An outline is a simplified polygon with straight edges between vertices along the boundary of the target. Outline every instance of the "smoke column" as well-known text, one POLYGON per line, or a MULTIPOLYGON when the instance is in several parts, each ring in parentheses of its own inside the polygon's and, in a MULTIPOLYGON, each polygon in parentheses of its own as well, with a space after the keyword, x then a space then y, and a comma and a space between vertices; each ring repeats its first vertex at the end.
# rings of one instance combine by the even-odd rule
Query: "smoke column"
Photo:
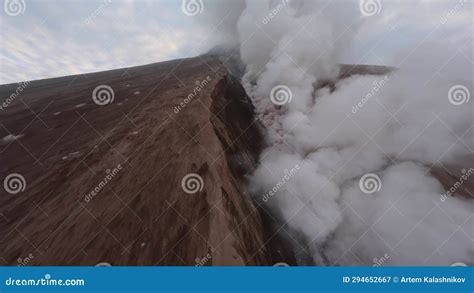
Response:
POLYGON ((459 195, 444 197, 445 189, 431 173, 432 169, 449 167, 465 180, 474 180, 472 151, 474 147, 472 104, 466 95, 472 91, 472 67, 468 76, 441 78, 426 71, 426 64, 437 64, 446 51, 441 43, 431 47, 416 58, 419 52, 412 52, 410 62, 385 75, 356 75, 339 80, 341 58, 356 40, 354 38, 364 21, 357 1, 247 1, 238 12, 236 27, 231 34, 237 34, 240 45, 241 58, 246 67, 243 83, 252 99, 267 130, 268 148, 261 154, 259 166, 251 177, 251 191, 260 203, 269 190, 276 190, 272 197, 265 197, 265 204, 297 233, 303 235, 317 265, 371 265, 384 258, 384 265, 449 265, 456 262, 473 263, 473 200, 459 195), (461 82, 467 87, 457 92, 457 102, 453 103, 452 88, 461 82), (288 171, 296 167, 297 171, 288 176, 288 171), (275 187, 286 176, 287 180, 275 187))

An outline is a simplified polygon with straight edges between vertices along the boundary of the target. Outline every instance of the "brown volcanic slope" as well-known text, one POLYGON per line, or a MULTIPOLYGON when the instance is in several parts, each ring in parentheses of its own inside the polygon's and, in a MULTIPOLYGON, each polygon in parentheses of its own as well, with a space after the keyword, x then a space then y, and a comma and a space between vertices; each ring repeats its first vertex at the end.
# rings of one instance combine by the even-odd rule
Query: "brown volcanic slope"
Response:
MULTIPOLYGON (((263 237, 264 233, 259 214, 241 187, 246 173, 254 167, 262 142, 258 122, 254 119, 253 108, 241 85, 231 77, 217 59, 209 56, 172 61, 127 69, 32 82, 0 115, 0 139, 10 134, 25 136, 13 142, 4 142, 0 147, 0 179, 17 172, 26 179, 26 190, 13 196, 0 187, 0 264, 15 265, 29 257, 29 265, 95 265, 103 261, 115 265, 269 265, 263 237), (104 106, 95 105, 91 97, 94 88, 104 84, 112 87, 115 93, 114 103, 104 106), (182 178, 189 173, 198 173, 203 179, 203 189, 195 194, 186 194, 181 187, 182 178), (211 82, 202 84, 202 90, 178 111, 174 109, 208 76, 211 82), (96 187, 99 191, 97 195, 85 198, 96 187)), ((17 84, 0 87, 1 101, 6 99, 16 90, 17 84)))
MULTIPOLYGON (((0 114, 0 139, 11 134, 24 136, 13 142, 0 141, 0 184, 9 174, 20 173, 26 180, 26 191, 11 195, 0 185, 0 265, 94 265, 103 261, 116 265, 266 265, 283 261, 295 265, 294 253, 302 264, 313 264, 311 257, 305 249, 305 241, 286 231, 287 227, 262 208, 255 208, 243 189, 245 177, 254 167, 263 144, 259 122, 254 119, 253 107, 240 84, 230 75, 216 56, 207 55, 199 57, 112 71, 31 82, 0 114), (92 96, 95 87, 106 84, 114 89, 115 99, 111 105, 99 106, 93 103, 92 96), (182 178, 189 173, 198 173, 203 179, 203 190, 194 194, 186 194, 181 187, 182 178), (184 104, 185 99, 198 88, 196 82, 201 82, 197 96, 184 104), (88 196, 96 187, 100 191, 94 196, 88 196)), ((386 74, 394 68, 372 66, 342 65, 340 79, 355 74, 386 74)), ((432 172, 448 190, 460 178, 455 167, 448 169, 434 168, 432 172)), ((19 88, 17 84, 0 86, 0 102, 4 101, 19 88)), ((474 182, 470 180, 457 191, 469 197, 474 193, 474 182)))

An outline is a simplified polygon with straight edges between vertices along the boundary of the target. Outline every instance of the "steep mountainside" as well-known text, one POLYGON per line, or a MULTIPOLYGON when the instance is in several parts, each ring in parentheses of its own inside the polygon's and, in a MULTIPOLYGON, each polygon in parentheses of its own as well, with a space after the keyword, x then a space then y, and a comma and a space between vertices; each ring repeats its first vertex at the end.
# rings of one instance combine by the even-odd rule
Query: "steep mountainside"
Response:
MULTIPOLYGON (((256 167, 259 155, 264 146, 262 125, 256 118, 253 105, 238 80, 243 70, 237 58, 224 58, 215 52, 203 56, 104 72, 0 86, 0 129, 0 177, 4 186, 0 190, 0 265, 95 265, 102 262, 117 265, 269 265, 281 262, 291 264, 315 264, 303 239, 274 217, 272 212, 252 202, 246 191, 246 178, 256 167), (20 178, 8 186, 8 178, 20 178)), ((432 172, 448 190, 455 185, 462 173, 456 166, 439 168, 433 165, 432 172)), ((356 74, 388 74, 393 68, 376 66, 342 65, 340 79, 356 74)), ((474 182, 470 179, 456 192, 465 196, 474 196, 474 182)), ((326 81, 316 86, 335 86, 335 81, 326 81)))
MULTIPOLYGON (((12 173, 22 174, 26 182, 25 191, 13 195, 0 189, 0 262, 6 265, 16 265, 29 258, 29 265, 93 265, 104 262, 114 265, 265 265, 271 263, 267 257, 260 215, 242 188, 245 174, 254 167, 263 142, 258 121, 254 120, 253 108, 245 92, 215 57, 197 57, 120 70, 31 82, 0 114, 0 137, 21 135, 15 140, 2 140, 0 175, 2 180, 12 173), (94 89, 101 85, 110 86, 114 93, 114 102, 104 106, 97 105, 92 98, 94 89), (189 174, 198 174, 202 179, 194 194, 188 194, 181 181, 189 174)), ((19 85, 14 84, 0 87, 2 101, 14 93, 19 85)))

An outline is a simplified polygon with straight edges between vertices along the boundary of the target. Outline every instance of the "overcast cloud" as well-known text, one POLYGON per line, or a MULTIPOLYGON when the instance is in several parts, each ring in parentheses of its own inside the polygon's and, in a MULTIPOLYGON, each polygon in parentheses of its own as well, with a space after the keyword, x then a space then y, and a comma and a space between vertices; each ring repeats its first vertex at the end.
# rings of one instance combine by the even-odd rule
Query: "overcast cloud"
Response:
MULTIPOLYGON (((199 17, 188 16, 182 12, 180 0, 143 0, 135 1, 113 0, 109 3, 103 0, 86 1, 32 0, 25 0, 25 12, 17 16, 8 16, 3 8, 0 14, 0 84, 98 71, 158 62, 171 59, 194 56, 206 51, 216 44, 216 36, 228 25, 226 21, 231 15, 218 15, 216 19, 211 21, 213 29, 195 22, 199 17)), ((382 0, 382 9, 380 13, 365 21, 357 36, 352 48, 346 52, 341 62, 397 65, 401 63, 410 63, 410 59, 402 60, 398 57, 401 48, 411 48, 410 44, 418 44, 420 37, 432 32, 423 44, 430 47, 436 46, 436 42, 452 44, 453 51, 442 56, 456 56, 459 61, 457 71, 472 72, 473 53, 472 48, 472 30, 460 29, 473 25, 473 5, 471 0, 459 4, 459 0, 447 1, 396 1, 382 0)), ((220 1, 204 0, 204 12, 220 1)), ((419 58, 415 51, 409 58, 419 58)))

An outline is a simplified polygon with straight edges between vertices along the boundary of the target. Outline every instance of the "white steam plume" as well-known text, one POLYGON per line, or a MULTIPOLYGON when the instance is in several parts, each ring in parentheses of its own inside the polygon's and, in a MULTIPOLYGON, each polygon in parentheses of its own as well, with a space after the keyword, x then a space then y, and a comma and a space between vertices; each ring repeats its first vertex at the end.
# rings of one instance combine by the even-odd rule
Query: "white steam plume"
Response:
MULTIPOLYGON (((459 169, 472 170, 474 141, 472 100, 460 105, 453 105, 448 96, 451 88, 460 83, 472 94, 472 67, 460 76, 441 77, 434 72, 427 73, 425 63, 439 64, 441 60, 456 59, 456 55, 434 47, 422 53, 423 58, 413 58, 398 70, 384 76, 358 75, 338 81, 340 58, 351 45, 352 38, 362 24, 358 1, 247 1, 237 24, 242 60, 248 68, 243 82, 268 130, 267 137, 269 147, 262 153, 259 166, 251 178, 253 192, 259 200, 285 176, 285 171, 299 165, 297 172, 276 189, 272 196, 264 199, 267 205, 296 231, 304 235, 313 254, 316 264, 339 265, 370 265, 383 256, 387 265, 449 265, 455 262, 474 263, 473 238, 473 200, 458 196, 443 198, 443 186, 430 174, 430 167, 453 166, 459 169), (282 106, 273 104, 270 95, 275 86, 285 86, 291 90, 291 102, 282 106), (374 174, 379 181, 373 193, 364 192, 359 181, 366 174, 374 174), (334 86, 319 87, 328 81, 336 82, 334 86)), ((419 52, 409 52, 414 57, 419 52)), ((466 180, 474 180, 474 175, 466 180)))

